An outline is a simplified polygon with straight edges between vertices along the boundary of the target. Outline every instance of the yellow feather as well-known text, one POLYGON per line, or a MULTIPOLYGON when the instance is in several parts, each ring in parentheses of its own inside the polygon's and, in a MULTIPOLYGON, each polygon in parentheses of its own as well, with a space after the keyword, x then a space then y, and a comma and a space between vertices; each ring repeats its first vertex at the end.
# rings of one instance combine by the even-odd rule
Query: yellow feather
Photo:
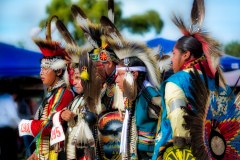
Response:
POLYGON ((85 80, 89 80, 89 75, 87 71, 88 70, 84 70, 80 73, 80 77, 81 79, 87 81, 85 80))

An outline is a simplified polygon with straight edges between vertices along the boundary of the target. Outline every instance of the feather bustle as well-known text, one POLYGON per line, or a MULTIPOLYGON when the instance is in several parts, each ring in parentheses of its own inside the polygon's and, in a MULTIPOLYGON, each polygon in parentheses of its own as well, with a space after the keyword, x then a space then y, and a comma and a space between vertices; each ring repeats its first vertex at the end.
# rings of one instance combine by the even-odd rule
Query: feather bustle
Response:
POLYGON ((194 72, 190 71, 190 74, 192 87, 190 87, 190 93, 192 94, 192 98, 188 97, 189 102, 195 110, 195 112, 191 109, 186 107, 184 109, 187 114, 184 117, 186 123, 184 127, 190 129, 192 153, 198 159, 205 160, 203 159, 208 159, 208 155, 207 150, 204 143, 204 131, 205 121, 208 109, 210 102, 210 93, 205 84, 201 79, 201 78, 197 70, 194 67, 194 72))

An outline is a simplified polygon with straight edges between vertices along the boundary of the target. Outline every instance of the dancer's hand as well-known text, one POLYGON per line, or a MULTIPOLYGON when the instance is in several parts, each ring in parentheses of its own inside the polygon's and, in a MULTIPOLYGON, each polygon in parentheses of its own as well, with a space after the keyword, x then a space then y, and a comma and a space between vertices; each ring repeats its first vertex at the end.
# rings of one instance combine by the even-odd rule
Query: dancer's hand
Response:
POLYGON ((72 120, 75 116, 75 114, 69 110, 65 110, 61 113, 61 117, 64 121, 68 121, 72 120))

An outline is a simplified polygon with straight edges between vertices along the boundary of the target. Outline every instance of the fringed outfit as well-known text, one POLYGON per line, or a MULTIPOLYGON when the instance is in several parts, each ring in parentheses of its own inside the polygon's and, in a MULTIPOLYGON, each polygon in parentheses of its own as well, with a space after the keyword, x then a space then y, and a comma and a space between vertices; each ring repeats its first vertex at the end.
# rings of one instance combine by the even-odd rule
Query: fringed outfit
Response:
POLYGON ((37 113, 36 112, 37 119, 32 121, 31 128, 33 135, 33 136, 37 136, 36 147, 36 151, 34 152, 38 155, 39 159, 51 159, 51 155, 53 157, 57 156, 57 154, 60 150, 60 143, 50 147, 50 136, 52 123, 51 122, 51 118, 53 115, 55 113, 62 110, 64 108, 71 102, 73 98, 73 92, 66 88, 64 84, 62 85, 52 89, 47 95, 47 96, 44 100, 37 113))
MULTIPOLYGON (((215 132, 217 127, 218 132, 224 136, 226 143, 229 143, 226 149, 225 157, 231 156, 236 158, 239 154, 239 148, 236 144, 239 137, 237 133, 239 130, 237 119, 239 119, 239 112, 233 103, 234 101, 234 96, 230 96, 231 91, 229 87, 224 88, 220 87, 216 87, 215 82, 206 66, 207 64, 204 59, 199 61, 203 66, 206 75, 203 75, 198 63, 192 63, 192 65, 185 65, 187 69, 177 72, 164 82, 161 88, 161 92, 163 95, 162 104, 163 110, 161 122, 161 128, 156 139, 155 149, 153 159, 195 159, 195 155, 210 157, 214 158, 210 150, 211 147, 207 147, 201 148, 203 145, 210 146, 209 138, 211 133, 215 132), (199 79, 206 82, 210 91, 209 96, 201 94, 200 90, 195 90, 197 85, 193 83, 194 80, 189 72, 193 72, 193 68, 190 66, 195 66, 200 76, 194 79, 199 79), (207 101, 208 97, 210 97, 209 104, 206 108, 205 113, 204 113, 204 107, 197 103, 198 95, 201 102, 207 101), (200 118, 192 118, 191 116, 196 114, 200 116, 200 118), (209 154, 199 154, 204 151, 209 154), (228 141, 230 135, 232 141, 228 141), (231 119, 234 115, 236 118, 231 119), (215 94, 219 92, 219 96, 215 94), (200 123, 204 123, 202 127, 200 123), (225 133, 226 131, 232 134, 225 133), (198 150, 196 153, 196 146, 198 150), (201 99, 200 98, 206 96, 206 97, 201 99), (203 136, 203 139, 199 138, 203 136), (201 108, 203 112, 201 113, 201 108), (229 100, 226 99, 229 97, 229 100), (199 115, 202 114, 202 117, 199 115)), ((201 84, 196 84, 200 87, 205 87, 201 84)), ((199 159, 204 159, 203 157, 199 159)))
MULTIPOLYGON (((234 103, 234 96, 229 87, 225 85, 224 79, 219 66, 219 60, 222 53, 221 45, 202 29, 202 25, 205 14, 204 0, 194 0, 191 12, 191 23, 189 28, 187 28, 182 18, 177 16, 173 17, 173 21, 184 36, 179 39, 176 44, 174 50, 177 50, 182 58, 190 52, 189 59, 183 59, 186 63, 179 67, 181 71, 179 71, 166 80, 161 87, 163 111, 161 121, 161 127, 158 134, 152 159, 198 159, 202 160, 209 159, 239 159, 240 146, 239 137, 239 132, 240 128, 239 121, 239 110, 234 103)), ((175 65, 180 62, 174 61, 175 65)))
POLYGON ((97 158, 95 156, 95 148, 94 150, 95 145, 95 141, 93 135, 93 127, 88 124, 84 118, 86 112, 88 112, 88 109, 84 100, 83 96, 77 95, 74 99, 72 103, 68 108, 72 112, 77 115, 74 119, 68 122, 67 138, 66 143, 66 147, 67 159, 75 159, 84 158, 89 160, 97 158))
POLYGON ((135 101, 131 102, 130 103, 125 101, 126 108, 129 113, 128 123, 127 130, 128 136, 126 136, 128 145, 126 146, 127 150, 127 152, 123 153, 123 158, 128 159, 150 159, 153 152, 156 132, 157 122, 156 114, 151 111, 152 110, 150 106, 151 105, 153 105, 150 100, 154 97, 158 97, 160 95, 159 94, 154 88, 150 86, 146 86, 139 94, 137 97, 135 101))

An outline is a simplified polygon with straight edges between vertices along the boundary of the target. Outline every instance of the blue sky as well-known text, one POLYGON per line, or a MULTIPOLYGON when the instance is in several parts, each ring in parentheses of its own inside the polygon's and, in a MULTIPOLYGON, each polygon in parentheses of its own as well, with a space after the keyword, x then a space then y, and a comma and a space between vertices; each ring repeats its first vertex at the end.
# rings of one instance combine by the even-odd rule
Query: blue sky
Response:
MULTIPOLYGON (((22 41, 27 49, 37 50, 37 48, 31 39, 30 33, 34 28, 38 26, 39 21, 46 16, 45 9, 46 5, 50 3, 50 0, 42 0, 38 1, 28 0, 0 0, 0 42, 3 42, 15 45, 20 41, 22 41)), ((173 24, 170 19, 173 12, 181 15, 186 18, 186 22, 190 20, 189 18, 192 2, 192 0, 122 0, 123 16, 129 16, 133 14, 142 13, 147 10, 152 9, 158 11, 160 15, 164 22, 164 27, 161 33, 157 35, 153 32, 148 33, 143 35, 133 35, 125 31, 123 33, 126 37, 134 39, 138 39, 147 40, 157 37, 161 37, 173 40, 175 40, 181 36, 180 32, 178 30, 173 24)), ((240 0, 205 0, 206 10, 206 17, 204 23, 204 27, 219 41, 224 44, 228 43, 234 40, 240 41, 240 10, 239 12, 240 4, 240 0)))

